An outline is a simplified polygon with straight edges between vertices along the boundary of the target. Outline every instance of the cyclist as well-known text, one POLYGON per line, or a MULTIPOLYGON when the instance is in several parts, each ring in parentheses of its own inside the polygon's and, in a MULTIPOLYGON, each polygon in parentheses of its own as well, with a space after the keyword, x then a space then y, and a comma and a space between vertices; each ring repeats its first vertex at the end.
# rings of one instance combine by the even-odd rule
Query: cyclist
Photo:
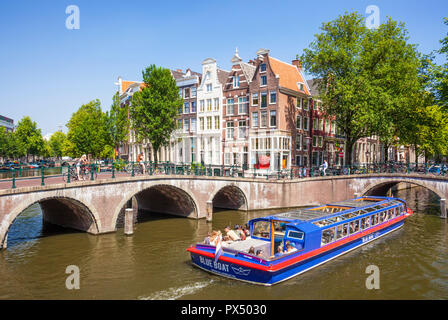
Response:
POLYGON ((137 157, 137 163, 142 167, 142 171, 144 175, 145 173, 144 159, 144 155, 142 151, 137 157))
MULTIPOLYGON (((87 158, 85 154, 84 153, 78 161, 77 160, 76 167, 76 171, 78 179, 79 180, 81 180, 80 175, 81 168, 87 164, 87 158)), ((84 178, 83 179, 84 181, 84 178)))

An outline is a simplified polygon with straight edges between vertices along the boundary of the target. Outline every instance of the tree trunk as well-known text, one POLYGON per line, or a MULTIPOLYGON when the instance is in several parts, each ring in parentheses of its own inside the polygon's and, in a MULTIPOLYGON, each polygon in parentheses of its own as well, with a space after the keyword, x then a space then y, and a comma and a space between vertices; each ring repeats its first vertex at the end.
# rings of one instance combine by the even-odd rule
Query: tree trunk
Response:
POLYGON ((346 165, 351 166, 352 164, 352 160, 353 148, 354 144, 355 143, 346 141, 346 165))

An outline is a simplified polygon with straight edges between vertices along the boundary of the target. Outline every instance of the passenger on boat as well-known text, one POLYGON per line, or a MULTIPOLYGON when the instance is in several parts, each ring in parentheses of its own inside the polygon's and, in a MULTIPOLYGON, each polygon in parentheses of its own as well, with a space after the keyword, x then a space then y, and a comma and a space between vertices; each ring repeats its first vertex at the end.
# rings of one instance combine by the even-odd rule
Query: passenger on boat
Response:
POLYGON ((242 230, 241 226, 237 225, 235 225, 235 232, 241 240, 245 240, 246 239, 246 235, 244 231, 242 230))
POLYGON ((245 233, 246 237, 249 237, 250 235, 250 229, 248 225, 246 223, 243 229, 243 230, 245 233))
POLYGON ((229 226, 228 226, 224 229, 226 233, 226 235, 229 239, 231 241, 237 241, 241 240, 239 236, 234 232, 236 231, 231 230, 229 226))
POLYGON ((251 254, 255 254, 255 249, 252 245, 249 249, 248 253, 251 254))
POLYGON ((206 237, 204 239, 203 243, 209 245, 210 245, 210 240, 211 234, 212 233, 208 232, 206 237))
POLYGON ((216 245, 220 242, 218 241, 222 241, 222 235, 220 231, 216 231, 214 230, 211 235, 210 238, 210 244, 214 246, 218 246, 216 245))
POLYGON ((257 250, 256 255, 258 257, 262 257, 263 253, 264 252, 260 249, 261 250, 257 250))
POLYGON ((289 245, 288 243, 286 253, 290 253, 298 250, 296 249, 298 248, 293 247, 290 243, 289 245))
POLYGON ((280 256, 284 254, 283 249, 283 245, 279 245, 277 248, 277 253, 273 256, 277 257, 280 256))

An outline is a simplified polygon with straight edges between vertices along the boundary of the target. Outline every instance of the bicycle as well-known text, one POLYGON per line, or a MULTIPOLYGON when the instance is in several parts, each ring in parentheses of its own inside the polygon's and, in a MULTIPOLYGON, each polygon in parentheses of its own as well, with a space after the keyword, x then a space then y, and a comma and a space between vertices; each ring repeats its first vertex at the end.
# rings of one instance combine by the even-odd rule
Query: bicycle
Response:
MULTIPOLYGON (((75 181, 79 181, 77 172, 76 167, 77 166, 70 166, 67 173, 63 175, 63 180, 64 182, 75 181)), ((82 166, 80 169, 79 177, 83 180, 90 180, 92 176, 92 171, 91 173, 92 168, 89 166, 82 166)), ((97 173, 94 169, 93 174, 94 179, 95 181, 97 177, 97 173)))

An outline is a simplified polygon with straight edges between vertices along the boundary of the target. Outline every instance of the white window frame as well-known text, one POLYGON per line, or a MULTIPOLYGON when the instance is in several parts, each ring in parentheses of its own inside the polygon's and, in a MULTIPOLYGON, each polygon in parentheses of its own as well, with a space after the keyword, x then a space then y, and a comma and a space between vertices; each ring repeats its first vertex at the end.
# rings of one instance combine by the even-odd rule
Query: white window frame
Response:
POLYGON ((276 104, 277 102, 277 92, 275 91, 270 91, 269 94, 269 104, 276 104), (271 99, 271 95, 274 94, 275 94, 275 99, 274 103, 271 99))

